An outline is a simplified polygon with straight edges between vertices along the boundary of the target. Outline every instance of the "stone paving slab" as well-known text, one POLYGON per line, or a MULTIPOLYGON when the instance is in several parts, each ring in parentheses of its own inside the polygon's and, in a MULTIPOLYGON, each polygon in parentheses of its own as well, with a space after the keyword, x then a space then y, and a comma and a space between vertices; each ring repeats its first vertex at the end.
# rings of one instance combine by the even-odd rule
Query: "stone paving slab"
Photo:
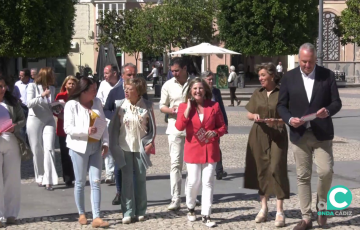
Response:
MULTIPOLYGON (((275 229, 274 222, 276 211, 276 199, 272 198, 269 202, 269 217, 267 222, 259 224, 254 223, 255 217, 260 208, 260 204, 257 199, 257 195, 251 195, 247 196, 239 196, 229 197, 219 202, 214 203, 212 211, 212 219, 218 223, 217 229, 275 229)), ((196 207, 196 214, 199 216, 197 221, 191 223, 187 221, 186 216, 187 211, 183 203, 180 211, 170 212, 166 209, 167 205, 149 206, 147 212, 147 220, 144 222, 136 222, 125 226, 121 222, 122 215, 117 211, 102 211, 102 217, 111 223, 110 229, 178 229, 209 229, 200 222, 200 208, 196 207)), ((91 225, 81 226, 77 223, 78 214, 66 214, 68 215, 51 216, 20 219, 18 225, 9 226, 5 229, 92 229, 91 225)), ((349 217, 331 217, 328 221, 328 227, 331 229, 360 229, 360 189, 352 189, 353 198, 353 202, 347 210, 353 211, 353 216, 349 217)), ((299 210, 298 199, 298 195, 293 195, 290 199, 285 201, 284 206, 287 226, 282 229, 292 229, 302 216, 299 210)), ((314 229, 318 229, 316 221, 316 214, 313 214, 313 223, 314 229)), ((313 202, 312 209, 315 210, 315 203, 313 202)), ((91 214, 87 213, 90 222, 91 214)), ((315 200, 315 194, 313 194, 313 201, 315 200)))

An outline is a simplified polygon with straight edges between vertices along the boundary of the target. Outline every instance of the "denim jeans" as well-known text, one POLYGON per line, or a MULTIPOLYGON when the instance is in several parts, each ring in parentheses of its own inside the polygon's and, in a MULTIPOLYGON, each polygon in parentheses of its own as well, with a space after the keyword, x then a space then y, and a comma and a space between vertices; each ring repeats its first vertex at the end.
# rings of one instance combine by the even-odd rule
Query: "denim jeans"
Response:
POLYGON ((79 214, 85 214, 84 188, 86 183, 86 175, 89 170, 89 179, 91 190, 91 203, 92 207, 93 219, 100 217, 101 188, 101 180, 102 160, 100 148, 101 146, 101 141, 93 143, 89 142, 86 150, 85 154, 76 152, 70 149, 69 154, 71 157, 73 165, 75 177, 75 187, 74 192, 75 200, 78 210, 79 214))

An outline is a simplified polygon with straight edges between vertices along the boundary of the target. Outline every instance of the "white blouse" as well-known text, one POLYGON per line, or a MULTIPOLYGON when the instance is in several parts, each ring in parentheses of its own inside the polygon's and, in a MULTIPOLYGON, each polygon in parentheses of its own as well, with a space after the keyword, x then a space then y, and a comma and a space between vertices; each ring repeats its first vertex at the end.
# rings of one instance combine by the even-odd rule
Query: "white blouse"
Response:
POLYGON ((124 151, 131 152, 140 152, 140 146, 141 140, 147 133, 147 127, 149 120, 149 112, 146 108, 146 106, 142 98, 135 104, 137 105, 132 105, 129 100, 125 99, 124 103, 122 104, 118 114, 120 121, 121 125, 120 129, 119 142, 120 146, 124 151))

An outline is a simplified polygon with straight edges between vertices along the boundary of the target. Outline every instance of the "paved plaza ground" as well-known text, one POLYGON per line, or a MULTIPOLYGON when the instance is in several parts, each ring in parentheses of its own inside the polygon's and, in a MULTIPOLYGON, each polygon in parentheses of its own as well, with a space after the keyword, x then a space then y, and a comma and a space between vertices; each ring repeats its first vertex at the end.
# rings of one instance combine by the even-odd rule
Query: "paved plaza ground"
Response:
MULTIPOLYGON (((228 177, 220 181, 215 181, 214 201, 212 218, 218 223, 217 229, 275 229, 274 222, 276 211, 276 199, 271 198, 269 208, 269 217, 267 222, 262 224, 255 224, 254 219, 260 208, 257 192, 253 190, 243 189, 243 177, 246 147, 248 135, 252 122, 246 119, 245 100, 240 107, 226 107, 229 120, 229 134, 224 136, 221 140, 221 147, 223 154, 223 162, 225 170, 229 173, 228 177)), ((199 220, 191 223, 186 220, 186 210, 184 195, 181 210, 174 212, 169 212, 166 208, 170 201, 170 184, 169 179, 170 161, 167 138, 165 134, 166 126, 163 115, 156 108, 156 118, 158 130, 158 135, 156 139, 156 155, 152 157, 153 167, 147 171, 147 185, 148 201, 147 220, 143 223, 138 222, 128 225, 122 225, 121 220, 120 206, 112 206, 111 202, 115 194, 115 186, 102 184, 102 199, 101 206, 103 218, 111 223, 110 229, 207 229, 200 221, 200 207, 195 209, 199 220)), ((353 200, 348 210, 354 211, 352 217, 337 217, 329 218, 329 229, 360 229, 360 111, 360 88, 339 88, 344 107, 333 119, 335 127, 334 152, 335 163, 333 185, 345 185, 351 189, 353 196, 353 200)), ((22 202, 18 225, 6 227, 9 229, 91 229, 91 225, 81 227, 77 222, 78 216, 74 200, 73 188, 68 189, 62 183, 54 187, 55 191, 49 192, 37 187, 34 181, 33 165, 31 161, 22 163, 22 202)), ((292 229, 301 217, 297 192, 294 158, 290 146, 288 156, 288 167, 291 195, 290 199, 285 201, 286 229, 292 229)), ((87 216, 90 222, 91 217, 90 188, 86 185, 86 204, 87 216)), ((315 191, 317 181, 316 168, 314 167, 312 184, 315 191)), ((59 154, 57 154, 57 169, 61 177, 61 170, 59 154)), ((317 229, 316 215, 313 214, 313 228, 317 229)), ((184 165, 183 179, 186 175, 186 169, 184 165)), ((225 101, 225 105, 230 104, 229 100, 225 101)), ((316 205, 313 201, 313 211, 316 205)), ((63 182, 60 177, 58 182, 63 182)), ((156 102, 155 107, 159 106, 156 102)))

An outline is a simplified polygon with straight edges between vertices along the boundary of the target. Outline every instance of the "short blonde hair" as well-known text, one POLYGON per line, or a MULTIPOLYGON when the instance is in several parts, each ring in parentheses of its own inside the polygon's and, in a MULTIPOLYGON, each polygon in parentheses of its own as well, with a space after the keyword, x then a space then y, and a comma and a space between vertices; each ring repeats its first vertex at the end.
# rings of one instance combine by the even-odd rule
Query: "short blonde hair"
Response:
POLYGON ((128 79, 124 82, 124 86, 126 85, 130 85, 135 86, 136 90, 139 95, 140 96, 144 95, 147 91, 146 81, 142 78, 137 78, 137 77, 135 78, 128 79))
POLYGON ((67 82, 70 80, 74 81, 77 85, 78 83, 78 79, 73 76, 74 75, 70 75, 66 77, 63 82, 61 87, 60 92, 65 92, 66 90, 65 85, 66 87, 67 82))

